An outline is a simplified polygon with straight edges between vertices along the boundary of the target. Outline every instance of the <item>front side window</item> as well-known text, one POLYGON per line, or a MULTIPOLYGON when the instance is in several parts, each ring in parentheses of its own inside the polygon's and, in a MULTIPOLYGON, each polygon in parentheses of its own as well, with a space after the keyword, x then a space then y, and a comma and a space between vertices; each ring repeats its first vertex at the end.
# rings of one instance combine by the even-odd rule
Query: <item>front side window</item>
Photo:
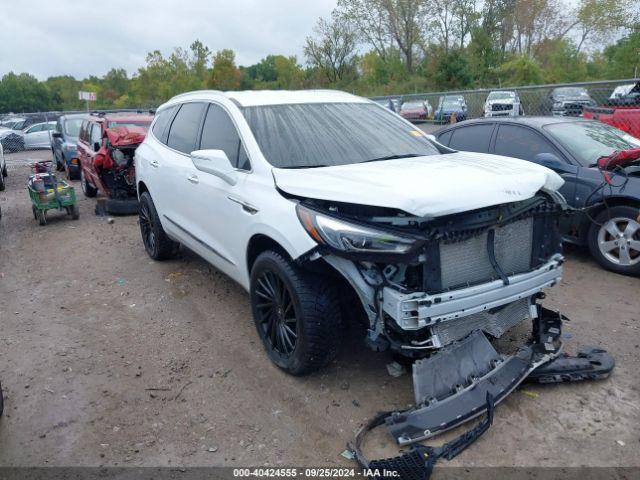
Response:
POLYGON ((600 157, 609 155, 618 150, 636 149, 640 147, 640 140, 618 129, 599 122, 579 122, 560 123, 547 125, 543 128, 563 146, 567 149, 580 164, 587 167, 595 164, 600 157))
POLYGON ((42 131, 43 125, 35 125, 31 127, 26 131, 27 134, 34 133, 41 131, 42 131))
POLYGON ((564 158, 552 144, 539 133, 529 128, 513 125, 500 125, 497 133, 495 145, 495 154, 527 160, 531 161, 535 160, 536 155, 543 153, 551 153, 555 155, 560 159, 564 158))
POLYGON ((308 168, 352 164, 383 159, 387 157, 397 157, 436 155, 441 152, 425 137, 423 132, 408 124, 395 114, 372 103, 309 103, 303 104, 273 105, 245 107, 242 111, 262 152, 269 163, 277 168, 308 168))
POLYGON ((204 124, 199 149, 214 149, 223 150, 226 154, 233 166, 245 170, 249 170, 248 159, 237 130, 233 122, 225 110, 218 105, 210 104, 206 116, 204 124))
POLYGON ((101 130, 101 126, 98 124, 94 123, 91 127, 90 142, 92 146, 96 143, 101 143, 102 139, 101 130))
POLYGON ((186 103, 181 106, 172 123, 168 136, 167 145, 176 150, 183 153, 189 154, 196 149, 196 142, 201 121, 205 105, 204 103, 186 103))

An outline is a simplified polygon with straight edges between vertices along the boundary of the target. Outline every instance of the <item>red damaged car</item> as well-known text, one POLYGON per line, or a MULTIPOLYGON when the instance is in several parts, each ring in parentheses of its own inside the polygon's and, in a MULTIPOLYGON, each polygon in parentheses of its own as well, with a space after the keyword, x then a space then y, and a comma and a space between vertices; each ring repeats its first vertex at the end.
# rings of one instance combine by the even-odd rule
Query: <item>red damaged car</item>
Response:
POLYGON ((134 155, 136 149, 144 139, 154 115, 137 113, 92 115, 82 122, 78 140, 78 151, 81 167, 80 173, 82 190, 87 197, 95 197, 99 192, 107 197, 105 208, 108 213, 119 214, 132 214, 137 212, 138 205, 135 180, 134 155))

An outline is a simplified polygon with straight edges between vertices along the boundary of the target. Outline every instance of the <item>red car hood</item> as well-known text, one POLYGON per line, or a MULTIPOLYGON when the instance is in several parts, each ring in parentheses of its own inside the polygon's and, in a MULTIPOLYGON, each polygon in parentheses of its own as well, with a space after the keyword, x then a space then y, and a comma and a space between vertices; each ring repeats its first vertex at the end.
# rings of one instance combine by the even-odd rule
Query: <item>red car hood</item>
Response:
POLYGON ((139 126, 119 126, 106 129, 105 132, 112 146, 119 147, 142 143, 147 133, 148 128, 139 126))

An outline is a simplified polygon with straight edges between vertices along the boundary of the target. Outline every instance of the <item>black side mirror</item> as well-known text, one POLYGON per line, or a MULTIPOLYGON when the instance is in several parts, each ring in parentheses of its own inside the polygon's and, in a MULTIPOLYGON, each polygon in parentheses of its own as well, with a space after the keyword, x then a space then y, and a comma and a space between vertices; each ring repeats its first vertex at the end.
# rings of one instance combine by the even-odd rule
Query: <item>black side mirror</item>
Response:
POLYGON ((53 138, 57 138, 62 139, 62 134, 61 132, 53 131, 51 135, 53 138))
POLYGON ((535 156, 534 159, 535 162, 552 170, 558 173, 577 173, 577 167, 568 163, 563 161, 554 154, 552 153, 540 153, 535 156))
POLYGON ((101 146, 102 145, 98 142, 94 142, 93 147, 94 151, 97 152, 100 150, 101 146))

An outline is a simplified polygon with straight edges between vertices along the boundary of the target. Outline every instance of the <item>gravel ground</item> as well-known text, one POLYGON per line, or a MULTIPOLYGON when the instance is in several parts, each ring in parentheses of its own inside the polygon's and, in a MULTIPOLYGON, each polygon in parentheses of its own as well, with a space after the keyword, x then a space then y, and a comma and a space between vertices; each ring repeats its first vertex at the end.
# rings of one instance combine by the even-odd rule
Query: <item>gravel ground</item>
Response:
MULTIPOLYGON (((319 374, 303 378, 288 377, 268 362, 253 326, 246 292, 189 251, 183 251, 178 259, 160 264, 150 260, 142 249, 136 217, 117 217, 113 223, 93 214, 95 200, 80 198, 80 221, 53 214, 47 227, 39 227, 32 217, 26 190, 27 159, 48 156, 48 152, 28 152, 9 156, 8 189, 0 194, 3 215, 0 226, 0 378, 6 391, 6 416, 0 422, 0 466, 136 465, 189 466, 204 465, 352 465, 340 455, 360 424, 379 410, 402 408, 412 402, 411 376, 391 378, 384 369, 391 356, 368 351, 360 338, 349 338, 338 359, 319 374)), ((640 280, 603 272, 583 251, 569 250, 564 283, 550 292, 546 305, 559 309, 573 320, 564 327, 567 351, 589 344, 601 345, 615 356, 618 364, 611 379, 599 382, 554 386, 526 386, 512 394, 497 410, 494 425, 479 441, 449 464, 468 466, 640 466, 639 448, 640 280)), ((395 454, 396 448, 387 433, 378 430, 365 447, 370 457, 395 454)))

